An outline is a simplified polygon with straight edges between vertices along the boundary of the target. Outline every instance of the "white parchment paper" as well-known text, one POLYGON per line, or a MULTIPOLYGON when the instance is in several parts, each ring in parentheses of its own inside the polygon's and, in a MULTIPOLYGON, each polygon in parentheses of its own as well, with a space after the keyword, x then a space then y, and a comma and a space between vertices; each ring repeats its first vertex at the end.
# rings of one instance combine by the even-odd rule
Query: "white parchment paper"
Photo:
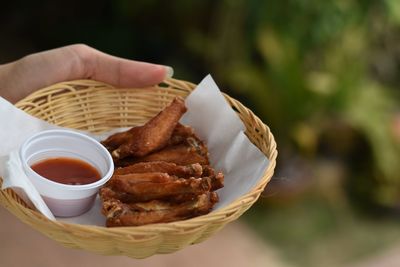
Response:
MULTIPOLYGON (((259 149, 252 144, 244 133, 245 127, 239 118, 226 101, 212 78, 209 74, 185 100, 188 110, 180 122, 192 126, 199 137, 205 141, 209 149, 211 164, 217 170, 223 171, 225 175, 225 187, 217 191, 221 200, 213 209, 218 209, 227 205, 251 190, 262 177, 269 163, 268 159, 262 153, 259 149)), ((29 136, 43 130, 61 128, 33 117, 18 109, 4 99, 0 98, 0 141, 0 175, 3 179, 3 188, 13 187, 24 199, 28 199, 37 209, 50 219, 55 219, 36 190, 23 173, 17 152, 20 146, 29 136)), ((92 209, 79 217, 56 219, 72 223, 87 224, 104 226, 105 219, 100 212, 100 202, 98 197, 92 209)), ((98 140, 103 139, 107 134, 100 136, 93 136, 98 140)))

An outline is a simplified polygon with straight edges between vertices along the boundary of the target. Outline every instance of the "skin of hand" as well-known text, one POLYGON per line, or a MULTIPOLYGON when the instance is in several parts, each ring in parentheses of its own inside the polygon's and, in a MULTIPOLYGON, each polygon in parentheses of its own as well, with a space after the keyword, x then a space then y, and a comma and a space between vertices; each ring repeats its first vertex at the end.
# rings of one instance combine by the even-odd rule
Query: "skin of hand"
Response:
POLYGON ((29 55, 8 64, 0 65, 0 96, 14 103, 36 90, 50 85, 59 82, 77 79, 91 79, 107 83, 117 87, 127 88, 128 87, 144 87, 160 83, 165 79, 172 77, 173 71, 171 67, 143 62, 124 59, 109 55, 83 44, 75 44, 67 46, 29 55))

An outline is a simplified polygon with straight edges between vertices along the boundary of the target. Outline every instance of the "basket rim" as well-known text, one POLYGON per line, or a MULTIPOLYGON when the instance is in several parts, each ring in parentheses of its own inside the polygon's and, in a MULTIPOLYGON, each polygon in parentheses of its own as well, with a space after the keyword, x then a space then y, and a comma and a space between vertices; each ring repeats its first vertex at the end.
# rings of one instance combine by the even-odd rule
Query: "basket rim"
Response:
MULTIPOLYGON (((71 223, 57 220, 55 221, 50 220, 39 212, 30 208, 26 207, 17 201, 13 195, 7 190, 0 190, 5 196, 13 201, 24 214, 30 214, 45 223, 58 227, 62 227, 71 230, 92 230, 96 231, 101 230, 101 233, 111 235, 129 232, 131 234, 141 233, 156 234, 162 232, 178 232, 182 229, 189 229, 199 227, 202 225, 201 221, 206 218, 214 217, 222 219, 228 216, 225 214, 230 210, 235 210, 235 207, 243 205, 249 201, 254 203, 258 198, 266 185, 272 179, 272 174, 268 176, 266 174, 274 170, 276 163, 277 154, 278 154, 276 141, 268 126, 262 122, 260 118, 256 116, 253 112, 238 101, 227 94, 223 93, 225 99, 243 107, 252 117, 266 128, 267 136, 270 144, 271 158, 263 152, 269 161, 268 166, 259 182, 252 187, 248 192, 226 205, 205 215, 195 217, 189 219, 166 223, 158 223, 139 226, 108 227, 102 226, 71 223), (260 190, 257 195, 256 199, 251 195, 260 190), (193 225, 188 226, 189 222, 193 225)), ((31 104, 30 100, 34 99, 47 90, 55 86, 69 86, 76 83, 83 83, 97 87, 104 87, 111 90, 117 89, 117 88, 106 83, 92 80, 86 80, 76 80, 57 83, 34 92, 17 103, 16 106, 27 104, 31 104)), ((187 89, 191 92, 196 86, 196 84, 189 82, 172 78, 168 78, 161 85, 157 85, 142 89, 154 88, 159 89, 164 84, 178 90, 187 89)), ((12 209, 0 201, 0 203, 16 215, 12 209)), ((119 90, 132 90, 128 88, 118 89, 119 90)), ((86 90, 84 88, 77 90, 86 90)))

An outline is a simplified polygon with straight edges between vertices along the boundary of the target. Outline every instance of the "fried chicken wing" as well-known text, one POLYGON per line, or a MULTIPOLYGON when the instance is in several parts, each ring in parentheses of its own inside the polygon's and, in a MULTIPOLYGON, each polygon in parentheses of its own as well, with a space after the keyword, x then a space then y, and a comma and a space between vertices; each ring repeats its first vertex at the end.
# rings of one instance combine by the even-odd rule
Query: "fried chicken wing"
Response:
POLYGON ((170 138, 180 118, 186 112, 186 108, 182 98, 175 98, 172 103, 160 112, 143 126, 134 127, 124 134, 124 133, 117 134, 116 136, 112 136, 104 141, 102 144, 109 148, 113 148, 118 147, 112 151, 112 156, 117 159, 121 159, 130 156, 144 156, 165 146, 170 138))
POLYGON ((112 185, 115 181, 119 180, 128 182, 132 184, 135 183, 164 183, 172 181, 176 179, 176 177, 175 176, 171 176, 166 173, 156 172, 149 172, 147 173, 134 173, 124 174, 118 175, 120 174, 114 174, 112 178, 107 182, 108 185, 112 185))
POLYGON ((173 163, 162 161, 153 161, 151 162, 142 162, 130 165, 122 168, 118 168, 114 171, 114 175, 120 175, 134 173, 141 173, 158 172, 165 173, 179 177, 199 177, 202 175, 203 169, 201 165, 197 163, 191 164, 185 166, 177 165, 173 163))
POLYGON ((170 146, 177 145, 185 142, 187 138, 191 137, 196 138, 199 140, 201 140, 195 135, 194 130, 192 127, 183 125, 180 123, 178 123, 175 128, 169 140, 167 145, 170 146))
POLYGON ((211 166, 207 165, 205 166, 203 166, 203 176, 212 178, 211 179, 211 186, 212 186, 211 190, 214 191, 223 187, 224 185, 224 174, 221 172, 215 173, 215 171, 211 166))
POLYGON ((146 203, 124 204, 117 200, 111 200, 104 202, 102 213, 107 217, 106 224, 108 227, 123 226, 136 226, 154 223, 163 223, 190 218, 196 216, 205 214, 209 212, 217 200, 215 193, 206 193, 200 195, 191 201, 178 204, 175 204, 158 201, 153 201, 146 203))
MULTIPOLYGON (((111 186, 105 186, 100 189, 99 194, 102 201, 112 200, 112 199, 121 201, 121 202, 130 204, 132 203, 136 203, 138 198, 134 195, 124 192, 118 190, 114 190, 111 186)), ((197 196, 196 194, 190 193, 185 193, 183 194, 168 196, 158 199, 171 203, 180 203, 194 200, 197 196)))
POLYGON ((154 182, 140 182, 138 183, 133 180, 128 179, 124 179, 118 176, 112 178, 110 185, 113 189, 119 191, 129 193, 134 201, 140 202, 152 200, 157 199, 163 199, 174 196, 182 194, 195 194, 197 195, 209 191, 211 188, 211 180, 209 177, 199 178, 189 178, 185 179, 183 178, 177 179, 174 177, 170 177, 170 181, 162 183, 154 182))
POLYGON ((222 172, 218 172, 217 174, 210 177, 211 179, 211 190, 214 191, 224 187, 224 174, 222 172))
POLYGON ((124 203, 132 203, 136 201, 136 197, 131 195, 131 194, 125 192, 119 191, 114 190, 111 186, 108 185, 103 187, 99 190, 99 195, 103 203, 103 205, 105 201, 112 200, 118 200, 124 203))
POLYGON ((208 154, 200 154, 197 149, 191 146, 180 144, 182 145, 171 146, 143 157, 130 157, 116 162, 116 166, 122 167, 130 165, 134 163, 142 162, 163 161, 177 164, 178 165, 188 165, 198 163, 202 165, 208 165, 209 163, 208 154))
POLYGON ((110 153, 124 143, 128 142, 132 137, 134 133, 133 133, 135 128, 133 128, 127 131, 116 133, 110 136, 105 140, 100 143, 103 144, 110 153))

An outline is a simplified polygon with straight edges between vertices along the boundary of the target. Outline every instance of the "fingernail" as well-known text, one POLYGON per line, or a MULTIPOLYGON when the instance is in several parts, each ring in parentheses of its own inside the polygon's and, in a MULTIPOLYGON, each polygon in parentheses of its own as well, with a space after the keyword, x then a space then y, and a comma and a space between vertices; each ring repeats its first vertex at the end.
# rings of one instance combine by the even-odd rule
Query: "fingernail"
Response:
POLYGON ((172 78, 172 77, 174 73, 174 72, 173 68, 169 66, 165 66, 166 70, 166 73, 165 78, 172 78))

